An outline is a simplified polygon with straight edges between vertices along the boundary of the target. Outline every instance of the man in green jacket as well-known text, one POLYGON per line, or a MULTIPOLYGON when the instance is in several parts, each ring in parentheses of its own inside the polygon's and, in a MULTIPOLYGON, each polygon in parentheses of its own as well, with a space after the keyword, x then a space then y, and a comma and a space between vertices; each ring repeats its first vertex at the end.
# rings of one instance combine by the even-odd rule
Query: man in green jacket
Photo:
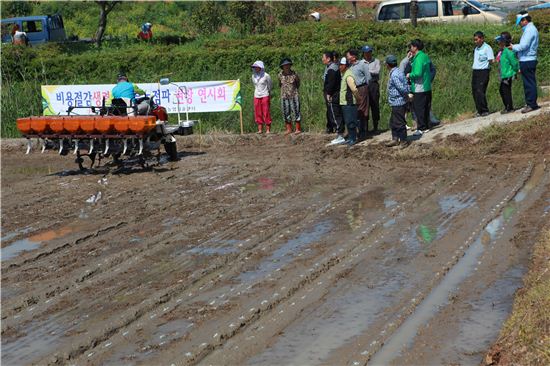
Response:
POLYGON ((501 50, 500 59, 500 84, 499 91, 505 108, 500 114, 506 114, 514 111, 512 95, 512 81, 519 69, 519 63, 514 52, 509 49, 511 42, 511 36, 509 32, 503 32, 494 39, 498 42, 501 50))
POLYGON ((414 112, 417 117, 417 130, 412 134, 415 136, 420 136, 429 129, 430 123, 430 114, 432 99, 432 91, 430 67, 431 61, 427 54, 423 51, 424 45, 420 39, 415 39, 410 44, 410 51, 412 55, 411 64, 412 70, 407 76, 411 83, 411 91, 413 95, 412 107, 414 112))

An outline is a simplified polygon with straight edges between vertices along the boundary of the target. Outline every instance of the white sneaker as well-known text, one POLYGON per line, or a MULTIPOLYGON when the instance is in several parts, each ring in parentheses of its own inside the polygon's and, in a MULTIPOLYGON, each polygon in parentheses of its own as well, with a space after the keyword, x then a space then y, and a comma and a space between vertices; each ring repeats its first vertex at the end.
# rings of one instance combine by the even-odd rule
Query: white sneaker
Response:
POLYGON ((413 134, 413 136, 422 136, 423 132, 421 130, 417 129, 413 134))
POLYGON ((333 145, 342 144, 346 142, 346 141, 343 136, 339 135, 329 143, 331 144, 329 145, 333 145))

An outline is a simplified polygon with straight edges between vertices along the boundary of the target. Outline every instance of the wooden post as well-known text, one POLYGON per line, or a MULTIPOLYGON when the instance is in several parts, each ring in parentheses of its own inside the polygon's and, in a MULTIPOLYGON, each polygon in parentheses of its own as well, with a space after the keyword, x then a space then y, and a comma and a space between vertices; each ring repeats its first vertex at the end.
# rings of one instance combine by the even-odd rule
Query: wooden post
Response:
POLYGON ((245 134, 244 133, 243 124, 243 117, 242 106, 241 104, 241 108, 239 112, 240 112, 240 121, 241 135, 245 134))

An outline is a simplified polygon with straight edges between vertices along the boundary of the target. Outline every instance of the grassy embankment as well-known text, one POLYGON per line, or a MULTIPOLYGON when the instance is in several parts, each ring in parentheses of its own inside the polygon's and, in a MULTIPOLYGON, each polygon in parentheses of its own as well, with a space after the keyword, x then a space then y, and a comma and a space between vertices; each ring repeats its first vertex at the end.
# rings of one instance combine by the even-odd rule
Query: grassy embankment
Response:
MULTIPOLYGON (((125 70, 134 82, 154 82, 162 75, 170 74, 173 81, 183 81, 241 79, 245 125, 248 132, 253 130, 252 91, 249 66, 256 58, 266 61, 267 71, 275 78, 281 57, 290 55, 302 79, 301 96, 305 131, 321 131, 325 123, 325 109, 321 96, 323 66, 320 61, 322 51, 328 49, 342 52, 351 47, 357 47, 367 43, 374 47, 376 57, 382 58, 391 53, 404 57, 407 43, 414 38, 422 38, 426 43, 426 50, 438 68, 434 89, 433 109, 440 118, 450 120, 473 114, 474 110, 470 88, 473 43, 471 34, 479 28, 486 33, 489 41, 503 30, 512 31, 515 40, 519 39, 520 30, 510 25, 481 25, 463 24, 457 25, 423 24, 414 29, 407 25, 379 23, 361 19, 327 21, 319 23, 305 22, 278 28, 267 34, 243 36, 230 32, 207 37, 201 37, 183 44, 164 45, 139 43, 132 39, 106 42, 100 50, 88 44, 53 44, 31 48, 5 46, 2 50, 2 137, 18 136, 15 126, 16 117, 41 114, 40 84, 79 84, 112 83, 119 70, 125 70)), ((238 113, 211 113, 193 116, 202 119, 205 130, 238 132, 238 113)), ((539 83, 550 84, 550 33, 541 31, 541 45, 539 51, 539 83)), ((498 88, 497 72, 493 69, 488 94, 490 109, 494 111, 502 109, 498 88)), ((384 69, 381 80, 382 128, 387 125, 389 109, 386 103, 385 88, 387 74, 384 69)), ((281 130, 282 124, 279 102, 279 89, 275 87, 272 110, 276 130, 281 130)), ((521 106, 523 101, 521 81, 514 83, 514 99, 517 106, 521 106)))
POLYGON ((485 365, 550 365, 550 359, 550 237, 550 227, 541 233, 538 243, 535 246, 530 270, 524 279, 524 287, 517 293, 514 303, 512 314, 503 326, 498 340, 485 358, 485 365))

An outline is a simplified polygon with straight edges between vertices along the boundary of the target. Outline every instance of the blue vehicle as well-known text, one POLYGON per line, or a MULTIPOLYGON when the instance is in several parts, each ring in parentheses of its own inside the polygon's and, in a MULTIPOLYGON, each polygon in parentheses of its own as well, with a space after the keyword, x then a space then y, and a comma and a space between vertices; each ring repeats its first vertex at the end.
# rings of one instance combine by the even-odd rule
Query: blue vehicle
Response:
POLYGON ((2 43, 10 43, 12 40, 11 33, 14 25, 19 25, 19 30, 26 33, 28 40, 31 45, 49 42, 58 42, 67 40, 62 17, 60 14, 55 14, 50 16, 51 15, 32 16, 3 19, 1 21, 1 39, 2 43))

